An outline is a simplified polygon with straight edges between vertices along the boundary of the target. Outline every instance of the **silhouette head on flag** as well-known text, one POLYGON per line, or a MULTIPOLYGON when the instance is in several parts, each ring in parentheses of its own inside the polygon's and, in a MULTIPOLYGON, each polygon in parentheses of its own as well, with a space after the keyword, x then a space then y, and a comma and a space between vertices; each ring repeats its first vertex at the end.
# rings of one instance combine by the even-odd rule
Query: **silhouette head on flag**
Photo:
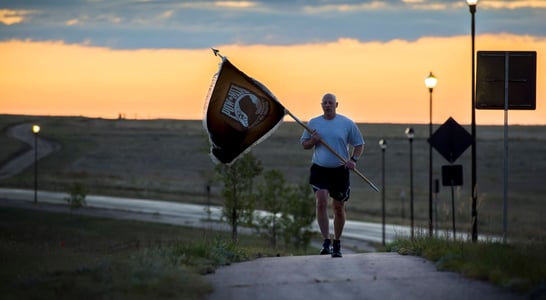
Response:
POLYGON ((266 138, 281 124, 285 114, 285 109, 267 88, 238 69, 223 56, 218 72, 214 76, 208 93, 203 124, 208 133, 211 146, 211 156, 215 162, 230 164, 257 144, 266 138))

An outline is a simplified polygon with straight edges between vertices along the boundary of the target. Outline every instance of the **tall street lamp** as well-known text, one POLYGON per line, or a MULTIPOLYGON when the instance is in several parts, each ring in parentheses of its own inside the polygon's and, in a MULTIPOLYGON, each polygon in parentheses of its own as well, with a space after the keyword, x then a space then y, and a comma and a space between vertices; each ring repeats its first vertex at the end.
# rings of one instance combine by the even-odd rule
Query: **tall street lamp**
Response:
POLYGON ((476 206, 477 198, 476 179, 477 175, 476 168, 476 135, 475 100, 476 91, 475 90, 475 16, 478 0, 466 0, 471 14, 471 55, 472 59, 471 82, 472 87, 471 104, 471 134, 472 138, 471 151, 471 178, 472 184, 471 188, 472 196, 472 241, 477 242, 477 211, 476 206))
POLYGON ((381 149, 382 153, 382 241, 383 247, 385 244, 385 152, 387 147, 387 143, 385 139, 380 139, 379 141, 379 145, 381 149))
POLYGON ((431 143, 432 131, 432 93, 434 88, 437 84, 438 81, 436 77, 430 72, 428 76, 425 79, 425 84, 429 91, 429 140, 428 138, 429 146, 429 236, 432 237, 433 226, 432 219, 432 165, 433 161, 432 156, 432 147, 431 143))
POLYGON ((409 152, 410 174, 410 210, 411 230, 411 239, 415 238, 414 237, 414 204, 413 181, 413 146, 414 132, 413 128, 409 127, 410 128, 406 128, 405 133, 409 141, 409 152))
POLYGON ((32 131, 34 134, 34 148, 35 152, 34 161, 34 203, 37 203, 37 170, 38 150, 38 146, 37 142, 38 134, 40 130, 40 126, 38 125, 33 125, 32 127, 32 131))

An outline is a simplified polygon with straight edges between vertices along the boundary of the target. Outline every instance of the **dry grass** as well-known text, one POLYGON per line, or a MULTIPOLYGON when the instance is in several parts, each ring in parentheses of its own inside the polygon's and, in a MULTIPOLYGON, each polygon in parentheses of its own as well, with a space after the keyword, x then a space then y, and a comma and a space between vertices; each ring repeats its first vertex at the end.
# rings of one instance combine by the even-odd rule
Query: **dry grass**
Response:
POLYGON ((214 271, 217 267, 258 257, 306 253, 284 245, 275 251, 269 247, 268 241, 252 235, 242 235, 238 243, 230 243, 230 233, 193 228, 127 220, 107 219, 63 212, 38 211, 22 208, 0 207, 0 256, 2 264, 0 271, 0 291, 3 299, 203 299, 213 288, 202 275, 214 271))
MULTIPOLYGON (((162 120, 113 120, 80 118, 38 117, 1 115, 0 128, 19 122, 39 122, 42 127, 42 136, 59 141, 63 147, 61 151, 39 163, 39 184, 42 189, 66 191, 74 181, 83 182, 91 194, 104 194, 187 202, 204 203, 207 182, 212 185, 212 203, 221 204, 222 200, 218 197, 220 187, 213 177, 213 165, 208 156, 207 137, 200 121, 162 120)), ((546 187, 543 180, 546 169, 546 127, 512 126, 509 130, 508 237, 523 240, 546 240, 546 219, 544 218, 546 187)), ((387 139, 386 166, 386 183, 387 223, 409 224, 409 144, 403 133, 408 124, 359 124, 367 143, 364 157, 359 161, 358 168, 377 185, 381 188, 381 152, 377 142, 382 138, 387 139)), ((503 217, 503 126, 478 126, 477 156, 479 232, 502 235, 503 217)), ((296 123, 286 122, 268 139, 252 151, 267 169, 280 169, 289 182, 296 184, 307 180, 311 152, 302 150, 298 141, 303 129, 296 123)), ((416 132, 414 147, 414 190, 416 225, 426 227, 428 223, 428 125, 412 125, 416 132)), ((381 194, 374 191, 357 176, 352 176, 352 197, 348 206, 348 215, 351 219, 380 222, 381 194)), ((470 148, 455 163, 463 165, 464 185, 455 189, 456 220, 459 231, 470 231, 470 148)), ((439 195, 439 224, 445 228, 451 228, 451 195, 449 187, 441 187, 439 195)), ((32 187, 32 169, 0 183, 2 187, 32 187)), ((0 162, 5 160, 22 146, 15 141, 1 136, 0 162)), ((441 166, 449 163, 434 150, 434 178, 441 179, 441 166)))
POLYGON ((418 255, 426 258, 434 262, 439 270, 455 271, 471 278, 489 281, 497 285, 509 288, 521 294, 525 294, 530 299, 544 299, 544 278, 546 278, 546 262, 544 258, 544 254, 546 243, 507 244, 492 242, 473 243, 469 241, 456 241, 445 239, 437 239, 424 236, 417 236, 414 240, 407 239, 395 241, 387 246, 387 250, 404 254, 418 255))

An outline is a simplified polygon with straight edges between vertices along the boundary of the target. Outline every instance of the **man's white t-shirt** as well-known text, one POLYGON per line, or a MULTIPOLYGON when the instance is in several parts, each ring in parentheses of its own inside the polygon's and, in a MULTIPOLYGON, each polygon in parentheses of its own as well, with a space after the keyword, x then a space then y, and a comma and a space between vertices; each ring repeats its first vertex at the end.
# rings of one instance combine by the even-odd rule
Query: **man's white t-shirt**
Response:
MULTIPOLYGON (((365 143, 360 131, 356 124, 348 118, 340 114, 336 114, 335 118, 331 120, 327 120, 322 116, 316 117, 310 120, 307 125, 312 130, 316 130, 317 132, 325 142, 339 154, 347 160, 349 159, 349 145, 356 146, 362 145, 365 143)), ((314 153, 311 161, 319 166, 332 168, 341 166, 344 163, 328 149, 323 144, 316 143, 314 153)), ((305 140, 311 138, 311 133, 306 130, 305 129, 300 139, 301 144, 305 140)))

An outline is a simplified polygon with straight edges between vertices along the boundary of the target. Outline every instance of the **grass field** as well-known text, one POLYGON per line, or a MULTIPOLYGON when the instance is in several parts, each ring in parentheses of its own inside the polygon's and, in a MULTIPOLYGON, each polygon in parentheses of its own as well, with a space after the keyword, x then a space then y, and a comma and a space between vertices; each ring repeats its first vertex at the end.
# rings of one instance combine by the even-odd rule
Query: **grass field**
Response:
MULTIPOLYGON (((39 162, 39 189, 67 191, 73 182, 82 182, 91 194, 126 196, 183 202, 204 203, 206 186, 211 184, 212 204, 222 204, 219 196, 220 186, 213 176, 213 164, 209 158, 207 137, 200 121, 164 120, 114 120, 73 117, 47 117, 0 115, 0 128, 23 122, 39 123, 42 128, 40 136, 60 142, 62 150, 39 162)), ((544 179, 546 172, 546 127, 510 126, 509 132, 508 237, 517 240, 546 240, 545 200, 546 190, 544 179)), ((409 144, 404 134, 407 124, 359 124, 367 144, 363 158, 358 162, 358 168, 377 185, 381 188, 381 152, 377 142, 382 138, 387 140, 386 161, 386 213, 388 223, 409 224, 409 144)), ((503 126, 477 126, 478 211, 479 233, 503 234, 503 126)), ((292 122, 286 122, 269 138, 252 151, 262 162, 265 169, 280 169, 290 183, 298 184, 307 180, 311 151, 302 150, 298 142, 303 128, 292 122)), ((417 136, 413 143, 415 216, 417 225, 426 228, 428 223, 428 125, 413 125, 417 136)), ((352 197, 347 207, 349 219, 368 221, 380 221, 381 205, 381 194, 374 191, 357 176, 352 176, 352 197)), ((464 185, 455 189, 456 223, 459 231, 470 232, 470 148, 455 163, 463 165, 464 185)), ((451 188, 441 186, 438 196, 438 220, 440 227, 449 229, 451 225, 451 188)), ((33 188, 33 169, 31 168, 17 176, 1 181, 0 187, 33 188)), ((0 162, 4 161, 23 149, 26 145, 1 135, 0 162)), ((441 166, 449 163, 434 150, 434 178, 441 179, 441 166)))
POLYGON ((0 207, 0 290, 3 299, 202 299, 213 288, 202 275, 212 272, 220 266, 264 256, 304 254, 282 246, 275 250, 270 248, 266 239, 243 234, 237 244, 231 243, 229 233, 144 222, 87 217, 79 214, 57 213, 5 207, 0 207))
MULTIPOLYGON (((101 298, 124 299, 200 299, 212 289, 200 275, 214 270, 217 266, 262 256, 296 254, 304 254, 285 247, 271 253, 266 240, 250 236, 242 236, 239 245, 228 244, 229 234, 166 225, 83 217, 77 214, 57 214, 0 207, 0 291, 5 299, 92 299, 101 298)), ((206 203, 205 186, 212 184, 212 204, 221 204, 219 183, 213 179, 213 165, 208 156, 208 142, 200 121, 158 120, 110 120, 73 117, 40 117, 0 115, 0 129, 22 122, 39 123, 42 128, 41 135, 63 145, 60 151, 39 162, 39 188, 67 192, 73 182, 82 182, 91 194, 125 196, 183 202, 206 203)), ((421 255, 437 263, 440 268, 457 271, 471 277, 487 280, 526 293, 543 287, 546 273, 544 250, 546 243, 544 208, 546 157, 546 127, 510 127, 509 237, 518 242, 511 245, 441 241, 418 238, 414 241, 397 241, 386 249, 406 254, 421 255)), ((388 141, 386 172, 387 223, 409 224, 409 163, 408 142, 403 134, 406 124, 360 124, 367 143, 365 154, 358 168, 381 188, 381 153, 377 141, 382 138, 388 141), (401 196, 402 191, 406 195, 403 210, 401 196)), ((502 127, 478 127, 479 229, 481 233, 502 234, 502 162, 503 148, 502 127)), ((265 168, 281 170, 289 182, 296 184, 306 180, 311 152, 302 150, 298 143, 302 128, 296 124, 287 122, 272 136, 253 151, 265 168)), ((417 125, 414 146, 416 225, 426 228, 428 207, 428 147, 426 141, 427 125, 417 125)), ((348 205, 348 218, 366 221, 380 221, 380 196, 354 175, 352 197, 348 205)), ((470 222, 469 170, 470 155, 467 150, 458 161, 464 168, 464 186, 455 189, 458 231, 468 231, 470 222)), ((16 140, 0 135, 0 163, 29 147, 16 140)), ((33 172, 31 168, 16 176, 0 181, 0 187, 33 188, 33 172)), ((439 224, 449 229, 450 189, 442 186, 439 196, 439 224)), ((435 152, 435 178, 440 176, 440 166, 447 162, 435 152)))

